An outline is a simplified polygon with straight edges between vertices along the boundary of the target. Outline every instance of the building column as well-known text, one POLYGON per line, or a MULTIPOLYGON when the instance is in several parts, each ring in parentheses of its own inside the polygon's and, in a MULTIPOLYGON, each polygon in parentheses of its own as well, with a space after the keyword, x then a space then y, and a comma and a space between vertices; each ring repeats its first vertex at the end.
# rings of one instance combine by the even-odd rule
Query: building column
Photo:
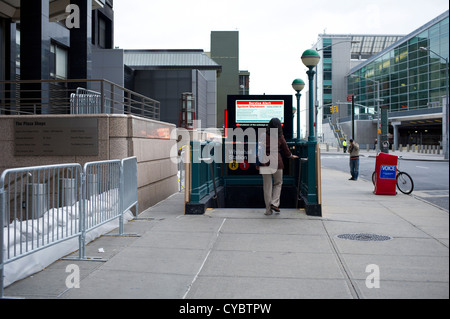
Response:
MULTIPOLYGON (((49 60, 50 54, 50 40, 47 35, 48 31, 49 17, 49 0, 36 0, 32 1, 26 0, 21 0, 21 8, 20 12, 21 28, 20 65, 20 80, 48 80, 50 76, 49 60)), ((26 105, 21 108, 21 111, 41 113, 48 113, 49 109, 49 96, 48 83, 42 84, 41 83, 22 85, 21 103, 26 105)))
POLYGON ((446 105, 447 102, 445 96, 442 101, 442 106, 443 104, 442 111, 443 109, 442 122, 442 146, 444 157, 447 149, 447 154, 449 149, 449 148, 447 136, 448 134, 448 130, 447 126, 449 125, 448 121, 449 117, 449 114, 447 114, 447 110, 446 105))
POLYGON ((394 122, 390 124, 393 126, 394 130, 393 129, 394 135, 394 140, 393 149, 391 150, 395 151, 399 149, 399 127, 401 124, 401 122, 394 122))
MULTIPOLYGON (((70 3, 78 6, 80 10, 80 28, 74 28, 70 29, 70 36, 69 73, 71 79, 90 79, 92 71, 92 0, 70 0, 70 3)), ((85 82, 83 86, 85 86, 85 82)))

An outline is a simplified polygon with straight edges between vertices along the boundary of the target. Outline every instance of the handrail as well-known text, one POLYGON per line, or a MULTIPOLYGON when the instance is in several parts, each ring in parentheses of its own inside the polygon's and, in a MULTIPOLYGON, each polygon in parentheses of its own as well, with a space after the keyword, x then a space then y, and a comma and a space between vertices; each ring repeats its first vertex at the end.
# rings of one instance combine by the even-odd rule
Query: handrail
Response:
POLYGON ((0 81, 0 115, 24 115, 47 114, 71 114, 71 98, 77 93, 77 89, 83 89, 90 92, 95 91, 98 95, 98 109, 100 114, 132 114, 138 116, 155 120, 160 120, 160 102, 141 94, 122 87, 110 81, 102 79, 71 79, 67 80, 31 80, 9 81, 0 81))

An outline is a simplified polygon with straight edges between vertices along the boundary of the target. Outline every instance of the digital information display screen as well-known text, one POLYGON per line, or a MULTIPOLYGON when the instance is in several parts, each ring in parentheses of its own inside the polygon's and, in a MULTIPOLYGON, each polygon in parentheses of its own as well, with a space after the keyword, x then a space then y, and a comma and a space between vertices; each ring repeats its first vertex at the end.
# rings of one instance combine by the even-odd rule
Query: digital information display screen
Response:
POLYGON ((280 119, 283 124, 285 121, 284 113, 285 111, 285 104, 284 100, 269 100, 265 101, 261 100, 236 100, 236 123, 244 124, 249 123, 268 123, 272 118, 276 118, 280 119))
POLYGON ((227 108, 225 114, 224 128, 242 128, 244 131, 249 128, 265 128, 272 118, 278 118, 282 122, 285 138, 288 140, 292 138, 293 134, 293 95, 228 95, 227 100, 227 108))

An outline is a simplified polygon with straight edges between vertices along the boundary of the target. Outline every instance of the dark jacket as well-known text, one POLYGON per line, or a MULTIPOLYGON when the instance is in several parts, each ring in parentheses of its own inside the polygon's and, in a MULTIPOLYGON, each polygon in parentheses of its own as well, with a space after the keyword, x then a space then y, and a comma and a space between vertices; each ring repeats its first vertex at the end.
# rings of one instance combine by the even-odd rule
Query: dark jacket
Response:
MULTIPOLYGON (((292 154, 289 149, 286 141, 283 135, 278 137, 278 169, 284 169, 284 167, 283 156, 287 158, 293 157, 292 156, 292 154)), ((268 157, 270 154, 270 137, 267 133, 266 138, 266 153, 268 157)), ((262 164, 261 166, 269 166, 270 162, 266 164, 262 164)))

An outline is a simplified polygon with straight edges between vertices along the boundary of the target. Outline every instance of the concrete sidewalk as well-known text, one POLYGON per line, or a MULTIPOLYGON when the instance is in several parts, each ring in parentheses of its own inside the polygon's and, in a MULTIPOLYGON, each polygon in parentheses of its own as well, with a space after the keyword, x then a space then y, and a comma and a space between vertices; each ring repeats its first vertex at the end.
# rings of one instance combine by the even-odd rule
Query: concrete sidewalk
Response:
MULTIPOLYGON (((5 289, 5 295, 15 297, 55 299, 143 298, 192 299, 263 299, 337 298, 341 299, 362 298, 449 298, 449 214, 410 196, 400 194, 396 196, 374 196, 372 183, 348 181, 347 174, 323 168, 322 175, 323 197, 323 218, 309 217, 301 210, 283 210, 280 216, 264 217, 264 209, 225 209, 209 210, 205 216, 184 216, 183 194, 177 194, 140 215, 138 219, 126 225, 126 232, 138 232, 142 237, 101 237, 87 247, 87 255, 104 257, 108 262, 86 262, 58 261, 46 269, 5 289), (80 267, 81 280, 79 289, 68 289, 66 267, 74 263, 80 267), (347 234, 368 234, 391 237, 385 241, 362 241, 341 239, 337 236, 347 234), (367 288, 366 279, 371 287, 376 282, 378 269, 380 288, 367 288), (100 247, 106 252, 100 254, 100 247)), ((387 239, 383 237, 358 236, 359 239, 387 239)))

